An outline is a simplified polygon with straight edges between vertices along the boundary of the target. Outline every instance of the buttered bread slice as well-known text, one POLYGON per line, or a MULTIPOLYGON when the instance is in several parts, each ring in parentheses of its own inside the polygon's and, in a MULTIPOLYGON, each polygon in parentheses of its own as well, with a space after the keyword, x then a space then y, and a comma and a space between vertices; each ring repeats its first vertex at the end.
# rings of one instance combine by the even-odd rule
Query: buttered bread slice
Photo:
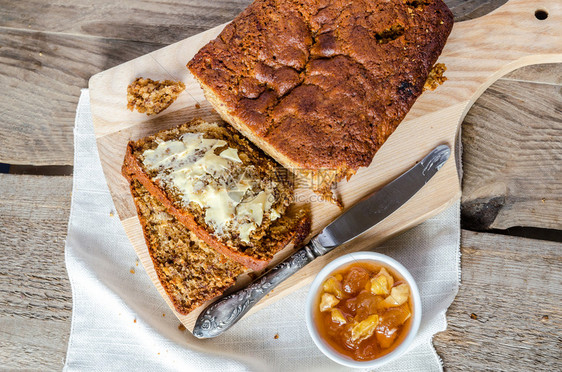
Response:
POLYGON ((264 268, 278 251, 291 242, 298 244, 308 235, 310 228, 309 218, 303 211, 289 213, 288 206, 293 202, 293 185, 285 170, 260 150, 251 144, 232 128, 222 123, 208 123, 197 119, 191 122, 137 141, 129 142, 122 171, 126 177, 137 180, 166 207, 169 212, 208 245, 243 265, 256 270, 264 268))

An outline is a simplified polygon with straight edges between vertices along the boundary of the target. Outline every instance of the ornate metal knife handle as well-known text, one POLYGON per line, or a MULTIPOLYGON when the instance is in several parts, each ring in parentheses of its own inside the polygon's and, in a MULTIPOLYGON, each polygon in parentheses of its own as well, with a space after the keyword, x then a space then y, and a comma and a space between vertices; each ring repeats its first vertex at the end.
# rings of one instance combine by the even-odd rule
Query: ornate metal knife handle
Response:
POLYGON ((313 238, 308 245, 296 252, 245 288, 224 297, 213 303, 204 310, 199 316, 195 324, 192 334, 198 338, 212 338, 221 334, 233 325, 248 312, 248 310, 275 287, 300 269, 305 266, 316 258, 326 253, 330 250, 323 247, 313 238))

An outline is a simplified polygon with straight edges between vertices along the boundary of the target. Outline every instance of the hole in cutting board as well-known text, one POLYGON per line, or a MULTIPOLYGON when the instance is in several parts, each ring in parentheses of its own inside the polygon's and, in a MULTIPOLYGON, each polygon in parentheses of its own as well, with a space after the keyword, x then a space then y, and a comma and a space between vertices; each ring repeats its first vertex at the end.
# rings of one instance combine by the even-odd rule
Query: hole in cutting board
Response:
POLYGON ((548 13, 547 11, 542 9, 539 9, 535 11, 535 17, 539 20, 544 20, 548 18, 548 13))

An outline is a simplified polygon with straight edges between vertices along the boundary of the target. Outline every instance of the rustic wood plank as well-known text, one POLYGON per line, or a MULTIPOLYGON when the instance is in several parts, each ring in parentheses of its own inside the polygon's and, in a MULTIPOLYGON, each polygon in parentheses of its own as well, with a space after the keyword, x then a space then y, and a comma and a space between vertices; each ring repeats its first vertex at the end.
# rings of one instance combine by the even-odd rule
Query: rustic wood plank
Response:
POLYGON ((4 94, 0 104, 0 162, 11 164, 50 165, 70 165, 73 161, 73 132, 75 112, 81 88, 86 88, 90 76, 100 71, 162 47, 162 44, 136 42, 88 37, 64 36, 40 32, 19 31, 0 29, 0 85, 8 88, 9 94, 4 94))
POLYGON ((33 319, 16 320, 5 317, 0 317, 0 369, 4 371, 60 371, 64 365, 70 328, 70 320, 57 322, 33 319))
POLYGON ((477 18, 487 14, 507 2, 509 0, 444 0, 455 16, 455 21, 458 22, 477 18))
POLYGON ((28 29, 77 35, 85 35, 145 42, 170 44, 231 20, 249 4, 252 0, 190 0, 186 1, 176 0, 155 0, 147 1, 125 0, 121 1, 103 0, 97 1, 94 7, 89 0, 58 0, 54 1, 28 0, 22 1, 0 0, 0 26, 22 29, 28 29))
POLYGON ((444 363, 446 370, 457 371, 562 371, 561 345, 562 313, 562 244, 484 233, 478 233, 462 230, 462 284, 458 295, 447 313, 448 329, 434 337, 434 344, 444 363))
MULTIPOLYGON (((22 1, 0 0, 0 26, 22 29, 27 29, 78 35, 86 35, 158 43, 170 44, 229 21, 250 4, 252 0, 218 0, 210 1, 202 0, 176 1, 156 0, 140 2, 135 0, 112 1, 106 0, 97 1, 95 7, 87 0, 59 0, 46 2, 39 0, 28 0, 22 1)), ((475 18, 486 14, 503 4, 507 0, 444 0, 453 12, 457 21, 475 18)))
POLYGON ((64 361, 70 328, 72 302, 71 291, 64 263, 64 242, 69 214, 72 180, 71 176, 53 177, 31 176, 0 174, 0 280, 0 369, 17 369, 56 370, 61 368, 64 361))
POLYGON ((473 229, 504 229, 514 226, 527 226, 543 228, 562 229, 562 123, 562 85, 528 83, 503 80, 498 82, 488 89, 472 108, 465 119, 462 130, 464 171, 462 205, 463 222, 465 227, 473 229))
POLYGON ((534 65, 526 66, 506 74, 502 79, 529 82, 552 84, 562 85, 562 64, 540 64, 538 65, 534 65))

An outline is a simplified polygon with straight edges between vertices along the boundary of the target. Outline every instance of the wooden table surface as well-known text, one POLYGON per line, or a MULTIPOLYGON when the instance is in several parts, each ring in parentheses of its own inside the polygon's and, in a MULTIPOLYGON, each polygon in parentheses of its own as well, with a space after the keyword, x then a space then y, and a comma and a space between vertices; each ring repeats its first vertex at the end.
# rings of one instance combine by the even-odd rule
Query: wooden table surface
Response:
MULTIPOLYGON (((0 84, 3 92, 0 101, 0 370, 60 370, 64 362, 71 322, 72 296, 64 262, 64 244, 70 207, 72 180, 74 115, 80 92, 93 74, 230 20, 248 4, 250 0, 119 1, 99 0, 94 5, 88 0, 0 0, 0 84)), ((462 126, 463 157, 462 236, 462 284, 458 295, 447 314, 449 325, 446 331, 435 336, 434 344, 447 370, 475 371, 480 370, 562 370, 562 130, 562 63, 526 67, 508 74, 491 86, 472 107, 462 126)), ((494 9, 505 0, 446 0, 458 21, 477 17, 494 9)))

